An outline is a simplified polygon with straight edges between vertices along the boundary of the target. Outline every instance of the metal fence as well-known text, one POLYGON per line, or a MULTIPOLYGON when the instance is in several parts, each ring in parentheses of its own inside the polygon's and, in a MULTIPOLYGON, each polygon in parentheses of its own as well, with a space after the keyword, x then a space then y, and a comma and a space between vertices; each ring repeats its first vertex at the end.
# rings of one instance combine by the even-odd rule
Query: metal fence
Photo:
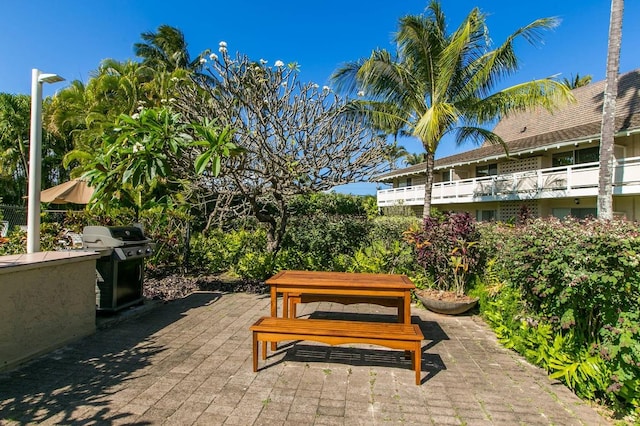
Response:
POLYGON ((5 205, 0 205, 0 219, 8 224, 9 230, 15 226, 27 226, 27 208, 23 206, 5 205))
MULTIPOLYGON (((17 226, 22 227, 26 230, 27 222, 27 206, 4 205, 0 204, 0 235, 4 236, 10 230, 17 226)), ((47 215, 47 221, 52 222, 62 222, 67 214, 67 210, 43 210, 47 215)))

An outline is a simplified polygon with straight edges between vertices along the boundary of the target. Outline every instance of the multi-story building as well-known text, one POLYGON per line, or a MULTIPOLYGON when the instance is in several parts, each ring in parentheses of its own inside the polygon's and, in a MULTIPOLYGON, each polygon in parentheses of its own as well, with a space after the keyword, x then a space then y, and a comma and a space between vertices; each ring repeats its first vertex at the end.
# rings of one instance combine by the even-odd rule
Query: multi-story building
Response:
MULTIPOLYGON (((441 210, 468 211, 479 220, 512 220, 524 205, 532 216, 578 217, 595 216, 599 181, 599 148, 605 82, 602 81, 572 90, 577 101, 551 113, 545 110, 536 110, 503 118, 493 130, 506 142, 507 152, 502 146, 485 144, 478 148, 435 160, 432 206, 441 210)), ((617 95, 613 180, 613 205, 614 215, 640 221, 640 69, 620 75, 617 95)), ((422 214, 424 199, 425 164, 418 164, 378 176, 374 181, 392 184, 392 188, 377 191, 377 203, 380 208, 401 205, 410 207, 418 215, 422 214)))

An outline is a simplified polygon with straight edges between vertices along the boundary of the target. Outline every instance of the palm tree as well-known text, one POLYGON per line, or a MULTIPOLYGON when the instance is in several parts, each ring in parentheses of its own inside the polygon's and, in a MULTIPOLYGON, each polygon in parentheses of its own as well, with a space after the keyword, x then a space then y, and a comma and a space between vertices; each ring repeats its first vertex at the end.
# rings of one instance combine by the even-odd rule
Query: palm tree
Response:
POLYGON ((394 171, 397 167, 396 162, 401 158, 405 157, 408 153, 406 149, 402 146, 397 144, 397 141, 395 141, 386 147, 385 157, 389 161, 390 169, 394 171))
POLYGON ((72 140, 75 149, 86 151, 90 159, 92 151, 101 143, 105 127, 111 125, 119 114, 134 114, 141 105, 148 106, 160 105, 159 101, 150 101, 149 86, 156 76, 163 73, 156 73, 150 68, 140 63, 131 60, 122 62, 111 59, 105 59, 96 70, 91 73, 91 77, 87 85, 77 80, 59 92, 52 102, 45 110, 45 124, 56 136, 72 140))
POLYGON ((200 57, 192 61, 190 57, 184 35, 179 29, 166 25, 159 25, 157 32, 145 32, 140 35, 144 42, 134 44, 134 49, 135 55, 143 59, 144 64, 157 70, 162 69, 171 72, 177 69, 181 69, 197 70, 201 68, 200 57))
POLYGON ((426 153, 407 153, 404 157, 404 163, 408 165, 415 165, 420 164, 426 162, 426 153))
POLYGON ((0 196, 6 203, 19 203, 22 196, 27 194, 27 182, 29 151, 30 107, 30 97, 26 95, 0 93, 0 196))
POLYGON ((609 30, 606 75, 604 94, 599 163, 600 167, 599 176, 599 187, 597 201, 598 207, 597 214, 598 218, 609 220, 613 219, 612 178, 612 166, 615 125, 615 115, 619 68, 620 52, 622 33, 622 20, 624 0, 611 0, 610 26, 609 30))
POLYGON ((573 89, 585 86, 591 83, 592 79, 592 75, 580 76, 577 72, 574 78, 572 74, 570 79, 566 78, 567 77, 563 78, 562 83, 566 85, 569 89, 573 90, 573 89))
POLYGON ((557 20, 553 18, 539 19, 517 30, 495 49, 491 49, 484 15, 475 7, 452 34, 447 34, 445 17, 437 0, 432 0, 427 9, 427 15, 401 17, 396 37, 397 51, 395 55, 385 50, 375 50, 370 57, 347 63, 333 73, 332 80, 339 90, 362 93, 367 97, 352 101, 348 112, 362 115, 378 129, 388 128, 400 120, 407 132, 421 141, 426 153, 425 171, 426 177, 423 215, 427 217, 430 213, 435 151, 445 134, 454 132, 457 144, 469 139, 477 142, 504 143, 499 136, 481 126, 508 114, 534 107, 543 107, 551 110, 563 101, 573 99, 569 89, 561 83, 548 78, 523 83, 492 93, 500 79, 516 72, 519 64, 513 48, 514 42, 519 36, 532 43, 540 40, 539 31, 557 26, 557 20))

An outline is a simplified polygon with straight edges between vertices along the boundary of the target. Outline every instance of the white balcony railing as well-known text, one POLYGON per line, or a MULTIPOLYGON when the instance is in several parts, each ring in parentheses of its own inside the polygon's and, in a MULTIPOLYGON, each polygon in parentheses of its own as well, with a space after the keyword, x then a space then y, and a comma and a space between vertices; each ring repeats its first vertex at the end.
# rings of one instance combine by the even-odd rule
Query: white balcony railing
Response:
MULTIPOLYGON (((557 167, 510 174, 437 183, 433 184, 432 197, 432 204, 443 204, 460 203, 553 198, 598 196, 599 163, 595 162, 563 167, 557 167)), ((640 156, 616 161, 612 178, 614 195, 625 195, 640 194, 640 156)), ((381 207, 401 204, 406 205, 420 205, 424 203, 424 184, 406 187, 387 189, 377 191, 377 204, 381 207)))

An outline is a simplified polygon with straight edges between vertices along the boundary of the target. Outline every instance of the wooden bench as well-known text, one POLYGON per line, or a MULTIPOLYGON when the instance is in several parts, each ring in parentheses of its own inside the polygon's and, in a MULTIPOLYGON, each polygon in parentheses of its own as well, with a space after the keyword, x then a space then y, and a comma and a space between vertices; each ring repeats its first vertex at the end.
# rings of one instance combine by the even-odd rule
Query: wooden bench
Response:
POLYGON ((351 343, 366 344, 372 344, 400 350, 410 351, 412 364, 418 386, 421 382, 421 343, 424 338, 420 328, 415 324, 368 322, 336 320, 286 318, 277 317, 263 317, 250 327, 253 335, 253 372, 258 370, 258 350, 259 342, 263 342, 262 347, 262 359, 266 361, 267 353, 267 342, 276 342, 292 340, 306 340, 335 345, 351 343))

